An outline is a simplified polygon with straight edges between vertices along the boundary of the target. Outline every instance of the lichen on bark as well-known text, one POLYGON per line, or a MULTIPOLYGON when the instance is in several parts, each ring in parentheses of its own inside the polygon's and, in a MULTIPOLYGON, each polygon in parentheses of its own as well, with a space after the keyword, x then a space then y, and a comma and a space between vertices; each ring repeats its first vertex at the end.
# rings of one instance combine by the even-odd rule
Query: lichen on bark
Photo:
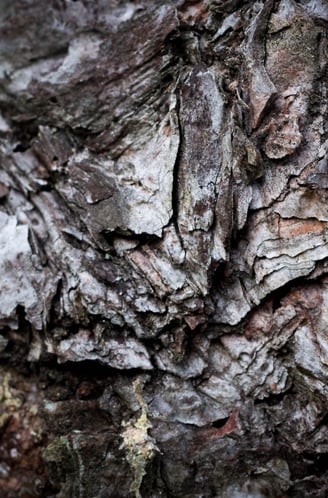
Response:
POLYGON ((129 489, 135 494, 136 498, 142 498, 140 491, 143 478, 146 474, 146 468, 150 461, 154 458, 155 454, 158 450, 155 440, 147 432, 151 429, 152 425, 148 418, 148 406, 143 399, 141 389, 140 378, 137 378, 132 384, 135 395, 141 410, 140 416, 134 421, 123 422, 122 443, 120 447, 126 451, 126 458, 131 468, 133 475, 133 480, 129 489))

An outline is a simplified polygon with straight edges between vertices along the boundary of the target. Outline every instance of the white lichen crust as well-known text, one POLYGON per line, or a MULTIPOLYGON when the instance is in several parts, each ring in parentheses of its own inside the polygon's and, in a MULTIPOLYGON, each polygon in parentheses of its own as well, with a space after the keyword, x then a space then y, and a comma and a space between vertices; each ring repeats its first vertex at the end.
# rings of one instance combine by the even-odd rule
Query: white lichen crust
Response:
POLYGON ((120 447, 126 451, 126 459, 130 466, 133 473, 133 480, 130 487, 131 492, 135 493, 136 498, 142 498, 140 491, 141 484, 146 472, 146 468, 157 452, 159 451, 156 445, 156 441, 147 432, 151 429, 152 425, 148 418, 148 408, 142 396, 140 379, 138 377, 133 383, 133 389, 141 410, 141 414, 136 421, 123 422, 123 430, 121 434, 123 441, 120 447))

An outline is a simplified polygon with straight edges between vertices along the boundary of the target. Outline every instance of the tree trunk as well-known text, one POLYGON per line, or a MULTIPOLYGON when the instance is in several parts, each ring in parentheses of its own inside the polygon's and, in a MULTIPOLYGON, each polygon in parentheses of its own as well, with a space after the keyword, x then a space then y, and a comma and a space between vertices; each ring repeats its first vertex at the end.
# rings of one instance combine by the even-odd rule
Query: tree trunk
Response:
POLYGON ((0 485, 2 497, 113 498, 157 498, 328 497, 328 334, 328 251, 327 86, 327 5, 325 1, 153 0, 146 2, 122 0, 0 0, 0 361, 0 485))

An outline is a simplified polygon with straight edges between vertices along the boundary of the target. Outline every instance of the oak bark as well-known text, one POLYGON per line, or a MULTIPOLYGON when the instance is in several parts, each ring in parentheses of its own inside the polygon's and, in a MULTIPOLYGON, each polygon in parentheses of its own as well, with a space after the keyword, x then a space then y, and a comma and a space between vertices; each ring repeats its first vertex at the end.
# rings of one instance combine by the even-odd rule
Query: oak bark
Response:
POLYGON ((328 493, 328 334, 328 305, 327 32, 328 8, 325 1, 153 0, 146 2, 121 0, 0 0, 0 487, 3 498, 27 497, 88 498, 159 498, 326 497, 328 493))

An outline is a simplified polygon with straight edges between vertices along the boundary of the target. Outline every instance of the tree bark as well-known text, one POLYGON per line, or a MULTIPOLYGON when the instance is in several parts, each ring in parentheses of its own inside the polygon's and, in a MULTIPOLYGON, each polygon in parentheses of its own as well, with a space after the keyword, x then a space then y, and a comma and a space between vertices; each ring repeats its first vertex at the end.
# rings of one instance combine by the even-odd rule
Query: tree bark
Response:
POLYGON ((147 2, 120 0, 0 0, 0 379, 0 484, 2 497, 110 498, 157 498, 328 497, 328 392, 328 314, 327 31, 328 9, 325 1, 153 0, 147 2))

